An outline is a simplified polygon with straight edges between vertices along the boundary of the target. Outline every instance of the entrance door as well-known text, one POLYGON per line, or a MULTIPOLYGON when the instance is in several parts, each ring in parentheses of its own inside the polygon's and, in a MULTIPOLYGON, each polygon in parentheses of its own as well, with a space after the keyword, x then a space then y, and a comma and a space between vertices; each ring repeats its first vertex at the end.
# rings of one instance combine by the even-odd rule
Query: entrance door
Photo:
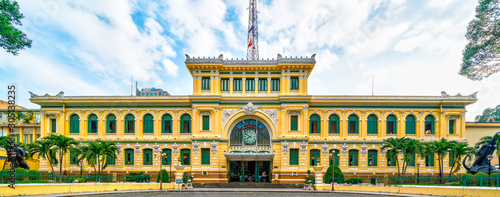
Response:
POLYGON ((229 161, 229 168, 228 181, 231 182, 270 182, 270 170, 271 170, 270 166, 271 162, 269 161, 229 161), (265 171, 265 178, 262 176, 265 171))

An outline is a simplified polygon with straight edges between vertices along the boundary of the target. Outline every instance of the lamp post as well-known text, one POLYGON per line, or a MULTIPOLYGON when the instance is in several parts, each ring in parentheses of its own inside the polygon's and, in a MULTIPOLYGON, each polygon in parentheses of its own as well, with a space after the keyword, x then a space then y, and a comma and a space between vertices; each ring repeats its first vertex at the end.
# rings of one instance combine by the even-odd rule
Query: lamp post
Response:
MULTIPOLYGON (((492 175, 491 174, 491 161, 493 157, 492 155, 488 155, 487 157, 488 165, 488 176, 492 175)), ((488 177, 488 184, 491 185, 491 179, 492 178, 488 177)))
MULTIPOLYGON (((160 192, 162 189, 162 185, 163 181, 162 183, 163 178, 162 173, 162 166, 164 158, 166 155, 166 153, 161 153, 163 154, 159 154, 160 158, 160 177, 159 175, 160 181, 159 179, 160 183, 160 190, 159 188, 160 192)), ((156 155, 155 156, 156 158, 156 155)))
MULTIPOLYGON (((332 191, 334 191, 334 176, 335 166, 334 162, 335 160, 334 153, 330 153, 329 155, 332 162, 332 191)), ((336 155, 339 156, 339 154, 336 155)))
POLYGON ((417 185, 419 185, 419 170, 420 164, 418 161, 417 166, 417 185))

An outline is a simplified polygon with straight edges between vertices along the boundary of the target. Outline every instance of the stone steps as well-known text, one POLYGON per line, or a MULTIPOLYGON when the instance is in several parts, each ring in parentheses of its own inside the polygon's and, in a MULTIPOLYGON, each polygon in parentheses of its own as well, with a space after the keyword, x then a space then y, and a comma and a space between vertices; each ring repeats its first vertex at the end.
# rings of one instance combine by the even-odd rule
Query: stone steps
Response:
POLYGON ((193 187, 196 188, 298 188, 302 189, 304 185, 305 184, 282 184, 262 183, 249 182, 241 183, 237 182, 233 182, 231 183, 193 183, 193 187))

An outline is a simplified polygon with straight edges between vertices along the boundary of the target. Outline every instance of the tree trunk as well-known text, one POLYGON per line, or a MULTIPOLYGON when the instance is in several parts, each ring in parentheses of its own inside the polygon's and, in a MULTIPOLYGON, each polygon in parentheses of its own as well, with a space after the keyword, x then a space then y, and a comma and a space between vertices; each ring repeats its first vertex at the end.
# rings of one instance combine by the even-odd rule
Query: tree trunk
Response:
POLYGON ((3 169, 4 171, 7 161, 7 159, 6 159, 3 165, 2 171, 3 169))
POLYGON ((454 168, 455 162, 454 160, 451 167, 450 165, 450 168, 449 179, 451 179, 451 175, 454 168))
POLYGON ((396 162, 398 169, 398 177, 400 177, 400 170, 399 161, 396 156, 396 162))
POLYGON ((62 150, 60 150, 60 182, 62 182, 62 171, 63 161, 63 157, 62 150))

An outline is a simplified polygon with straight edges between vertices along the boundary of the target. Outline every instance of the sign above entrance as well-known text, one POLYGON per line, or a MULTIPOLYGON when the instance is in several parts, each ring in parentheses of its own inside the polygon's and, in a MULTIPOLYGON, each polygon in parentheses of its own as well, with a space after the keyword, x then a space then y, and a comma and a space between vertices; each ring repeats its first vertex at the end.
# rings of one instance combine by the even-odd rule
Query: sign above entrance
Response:
POLYGON ((246 146, 250 145, 263 146, 270 146, 270 134, 265 124, 256 119, 246 119, 242 120, 235 124, 231 132, 230 143, 231 146, 246 146))

